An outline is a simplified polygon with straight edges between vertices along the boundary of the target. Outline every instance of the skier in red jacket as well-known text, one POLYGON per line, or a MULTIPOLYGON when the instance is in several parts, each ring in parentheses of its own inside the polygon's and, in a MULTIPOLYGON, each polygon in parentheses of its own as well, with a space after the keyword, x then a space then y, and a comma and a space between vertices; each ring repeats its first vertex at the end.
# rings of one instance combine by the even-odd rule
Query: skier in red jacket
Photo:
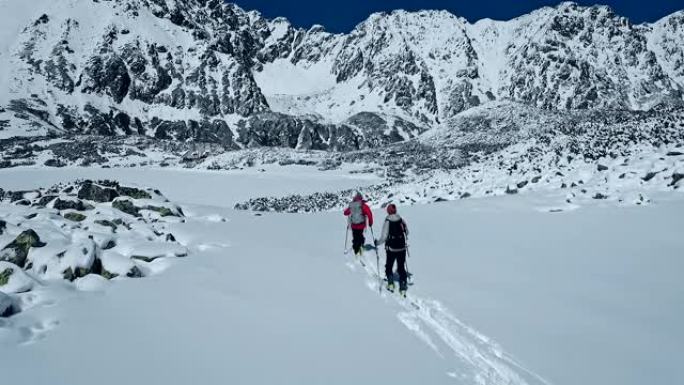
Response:
POLYGON ((353 238, 352 245, 354 252, 357 256, 362 255, 363 251, 362 247, 365 242, 364 232, 367 225, 371 227, 373 226, 373 215, 371 210, 364 200, 360 193, 356 193, 348 208, 344 209, 344 215, 349 217, 349 223, 352 230, 353 238))

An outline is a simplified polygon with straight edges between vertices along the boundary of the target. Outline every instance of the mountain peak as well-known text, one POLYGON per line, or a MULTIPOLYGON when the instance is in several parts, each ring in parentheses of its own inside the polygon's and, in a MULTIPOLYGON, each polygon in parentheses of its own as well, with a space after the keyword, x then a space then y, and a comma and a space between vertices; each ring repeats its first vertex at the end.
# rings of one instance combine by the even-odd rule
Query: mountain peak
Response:
POLYGON ((403 9, 398 9, 390 12, 377 12, 370 15, 366 20, 366 22, 380 22, 384 20, 401 21, 405 21, 411 23, 415 23, 423 21, 427 19, 436 20, 456 20, 456 19, 465 21, 465 19, 461 18, 446 10, 440 10, 432 9, 426 10, 410 11, 403 9))
POLYGON ((598 11, 607 14, 613 15, 615 14, 613 10, 610 6, 601 4, 596 4, 589 6, 584 6, 572 1, 568 1, 560 3, 555 9, 560 12, 570 13, 571 12, 577 12, 584 13, 588 11, 595 13, 598 11))
POLYGON ((325 27, 323 25, 319 24, 313 24, 308 30, 309 33, 322 33, 327 32, 325 27))
POLYGON ((556 8, 560 10, 574 10, 578 8, 583 8, 579 4, 573 1, 564 1, 560 3, 559 4, 556 8))
POLYGON ((680 10, 664 17, 652 24, 656 24, 668 23, 684 25, 684 10, 680 10))

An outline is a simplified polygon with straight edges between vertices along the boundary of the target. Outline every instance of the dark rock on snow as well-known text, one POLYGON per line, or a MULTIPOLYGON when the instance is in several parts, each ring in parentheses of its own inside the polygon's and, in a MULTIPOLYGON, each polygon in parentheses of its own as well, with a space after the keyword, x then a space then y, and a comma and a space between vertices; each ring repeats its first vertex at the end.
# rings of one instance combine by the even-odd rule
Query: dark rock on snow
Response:
POLYGON ((92 201, 101 203, 106 202, 111 202, 119 196, 118 192, 114 189, 103 187, 96 185, 89 181, 86 181, 81 187, 78 193, 78 198, 92 201))
POLYGON ((45 246, 46 244, 42 242, 37 234, 32 230, 26 230, 19 235, 15 240, 0 251, 0 261, 6 261, 14 264, 22 268, 25 266, 25 265, 29 250, 33 247, 39 248, 45 246))

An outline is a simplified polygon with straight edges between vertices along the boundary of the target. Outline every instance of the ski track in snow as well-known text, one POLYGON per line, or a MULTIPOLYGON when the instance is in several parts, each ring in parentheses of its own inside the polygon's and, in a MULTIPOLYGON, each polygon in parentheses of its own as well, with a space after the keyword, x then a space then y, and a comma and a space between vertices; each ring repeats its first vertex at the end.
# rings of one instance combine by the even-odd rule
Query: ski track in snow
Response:
MULTIPOLYGON (((433 350, 441 359, 448 359, 450 352, 460 365, 446 375, 458 380, 480 385, 503 384, 528 385, 546 385, 551 384, 540 376, 525 367, 503 351, 498 344, 462 322, 457 318, 437 300, 424 298, 409 294, 406 299, 388 292, 382 288, 381 295, 385 300, 391 299, 403 309, 397 315, 400 322, 433 350)), ((367 274, 366 287, 377 293, 385 282, 379 279, 380 275, 373 263, 363 257, 363 263, 351 254, 346 264, 352 272, 360 268, 367 274)))

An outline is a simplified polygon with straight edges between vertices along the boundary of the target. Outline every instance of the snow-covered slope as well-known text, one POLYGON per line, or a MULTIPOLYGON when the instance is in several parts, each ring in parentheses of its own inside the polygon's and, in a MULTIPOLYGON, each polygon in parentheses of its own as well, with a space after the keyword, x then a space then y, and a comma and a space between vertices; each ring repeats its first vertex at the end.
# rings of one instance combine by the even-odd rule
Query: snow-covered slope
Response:
MULTIPOLYGON (((25 310, 9 318, 0 318, 0 353, 3 379, 15 385, 44 385, 57 383, 117 385, 128 382, 177 384, 358 383, 499 385, 510 384, 598 385, 680 384, 684 378, 679 364, 681 305, 681 250, 682 202, 671 194, 658 196, 653 205, 638 209, 592 203, 572 212, 550 213, 544 208, 555 201, 555 193, 499 197, 398 208, 411 227, 411 256, 408 262, 414 279, 407 302, 386 292, 378 293, 374 253, 364 255, 366 267, 342 252, 344 219, 339 212, 304 215, 255 214, 230 210, 233 203, 254 194, 275 195, 286 189, 298 192, 356 186, 365 182, 350 175, 307 172, 231 172, 215 173, 128 168, 115 170, 81 169, 26 169, 0 170, 0 185, 9 190, 33 190, 40 184, 85 177, 98 178, 114 176, 127 186, 142 183, 158 187, 186 213, 183 221, 140 223, 131 231, 121 228, 116 232, 122 246, 149 226, 171 233, 190 252, 188 258, 164 258, 163 273, 147 279, 120 279, 85 285, 59 281, 44 282, 28 292, 10 295, 21 298, 25 310)), ((34 211, 44 214, 51 210, 12 205, 13 215, 3 203, 0 212, 10 223, 36 224, 19 216, 34 211)), ((83 228, 53 228, 52 234, 87 231, 83 228)), ((12 283, 18 289, 24 280, 19 272, 12 283)), ((105 216, 108 202, 97 206, 105 216)))

